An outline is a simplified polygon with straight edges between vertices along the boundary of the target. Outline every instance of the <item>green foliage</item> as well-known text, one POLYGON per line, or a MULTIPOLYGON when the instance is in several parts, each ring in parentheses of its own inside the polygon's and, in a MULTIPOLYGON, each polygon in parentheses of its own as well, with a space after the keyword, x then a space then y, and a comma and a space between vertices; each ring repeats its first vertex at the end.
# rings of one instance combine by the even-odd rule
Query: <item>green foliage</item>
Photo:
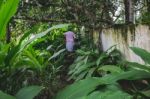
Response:
POLYGON ((6 94, 1 91, 0 92, 0 99, 16 99, 16 98, 10 95, 6 94))
POLYGON ((150 13, 149 12, 145 12, 141 17, 142 24, 145 24, 150 25, 150 19, 149 21, 150 17, 150 13))
MULTIPOLYGON (((39 38, 41 38, 45 36, 46 34, 55 29, 63 28, 68 26, 68 24, 59 24, 61 25, 57 25, 52 27, 41 33, 34 35, 34 37, 29 39, 30 40, 25 40, 27 41, 23 42, 23 38, 24 40, 26 35, 27 38, 26 33, 25 36, 22 37, 21 42, 17 45, 11 48, 11 50, 9 50, 7 56, 5 58, 5 62, 6 66, 9 66, 11 63, 11 66, 14 62, 23 51, 28 48, 28 46, 32 45, 32 42, 34 42, 34 43, 38 41, 35 41, 39 38)), ((28 56, 34 60, 35 60, 37 59, 33 59, 30 53, 31 52, 25 51, 28 56)), ((37 63, 39 62, 34 62, 37 63)), ((37 66, 39 66, 38 64, 37 66)))
POLYGON ((150 93, 149 95, 150 91, 150 90, 144 90, 146 91, 141 91, 142 94, 147 97, 150 97, 150 93))
POLYGON ((36 86, 31 86, 23 88, 20 90, 19 91, 16 95, 16 98, 19 99, 33 99, 36 95, 40 94, 39 93, 43 88, 44 87, 36 86))
MULTIPOLYGON (((120 90, 120 85, 117 84, 118 81, 123 80, 131 80, 133 81, 141 79, 146 79, 150 78, 150 70, 149 65, 142 65, 138 63, 132 62, 127 62, 127 66, 131 67, 133 69, 129 69, 129 71, 124 71, 118 67, 111 65, 105 65, 98 68, 98 72, 99 71, 111 72, 108 74, 107 73, 101 77, 94 77, 86 78, 82 80, 78 81, 67 87, 62 90, 63 91, 58 92, 58 93, 55 99, 111 99, 113 98, 122 99, 123 97, 127 99, 132 99, 133 97, 133 96, 125 92, 121 89, 120 90), (109 87, 109 86, 113 86, 114 87, 109 87)), ((144 63, 149 63, 149 59, 148 58, 150 54, 146 51, 142 49, 134 47, 132 47, 130 48, 146 62, 144 63)), ((144 97, 148 98, 149 97, 148 92, 149 92, 149 88, 147 88, 143 90, 136 89, 135 92, 135 93, 139 93, 134 95, 136 96, 144 97)), ((88 62, 87 57, 84 60, 84 57, 81 57, 76 60, 77 61, 82 60, 83 63, 86 62, 84 63, 88 62)), ((91 53, 89 52, 82 52, 82 55, 88 55, 91 53)), ((79 64, 77 68, 81 68, 79 66, 79 64)), ((85 68, 88 65, 84 65, 85 68)), ((96 62, 99 63, 101 62, 96 62)), ((75 72, 77 71, 76 69, 75 72)))
POLYGON ((134 62, 127 62, 128 66, 135 69, 139 69, 144 70, 148 72, 150 72, 150 67, 148 65, 144 65, 134 62))
POLYGON ((79 98, 76 99, 132 99, 132 97, 128 94, 118 90, 114 91, 108 91, 104 93, 102 92, 94 92, 91 94, 90 95, 79 98))
MULTIPOLYGON (((18 19, 12 20, 10 27, 12 30, 12 42, 9 44, 5 44, 4 42, 0 42, 0 82, 0 89, 7 93, 15 94, 17 90, 24 86, 34 85, 35 84, 44 86, 47 90, 46 94, 53 94, 59 89, 56 83, 61 83, 60 79, 62 75, 59 74, 62 72, 65 74, 62 70, 70 64, 65 63, 68 61, 65 57, 67 54, 64 48, 63 32, 69 29, 68 24, 61 24, 53 26, 53 24, 45 23, 37 23, 43 19, 44 17, 44 21, 54 21, 48 18, 65 19, 61 21, 72 20, 75 16, 76 22, 87 27, 98 27, 102 24, 103 26, 108 26, 105 24, 113 23, 110 16, 114 15, 117 6, 114 1, 104 1, 106 0, 98 1, 84 1, 59 1, 55 0, 49 1, 43 0, 33 1, 29 1, 26 5, 24 0, 20 3, 20 8, 16 18, 27 18, 31 21, 23 21, 22 19, 18 19), (77 10, 73 11, 77 14, 72 15, 72 8, 68 8, 67 4, 73 4, 74 6, 70 5, 77 10), (66 8, 53 7, 53 3, 59 6, 66 6, 66 8), (29 4, 40 4, 40 7, 27 5, 29 4), (103 16, 99 19, 95 21, 95 16, 103 16), (108 7, 107 11, 102 11, 103 7, 108 7), (51 7, 47 8, 49 4, 48 2, 52 3, 51 7), (52 91, 53 87, 56 88, 54 92, 52 91), (33 25, 35 25, 33 28, 28 31, 33 25), (84 17, 82 14, 86 15, 88 17, 84 17), (28 9, 24 8, 24 4, 28 9), (103 24, 103 20, 107 23, 103 24), (41 32, 46 29, 47 31, 41 32), (84 7, 87 9, 81 9, 84 7), (24 13, 20 13, 21 10, 24 13), (47 9, 49 11, 44 11, 47 9), (39 11, 42 13, 37 13, 39 11), (32 21, 32 16, 34 17, 32 21), (99 21, 102 19, 101 23, 99 21), (46 14, 46 16, 42 15, 46 14)), ((79 41, 80 48, 76 52, 77 57, 74 62, 69 68, 70 79, 76 80, 76 82, 71 85, 67 87, 57 94, 56 99, 110 99, 114 98, 121 99, 124 97, 127 99, 131 99, 132 95, 124 91, 120 87, 122 86, 118 82, 123 79, 130 80, 134 80, 146 78, 150 78, 150 70, 147 64, 149 64, 150 62, 148 58, 150 56, 148 52, 142 50, 137 48, 130 48, 145 61, 146 65, 136 63, 128 62, 127 65, 134 69, 129 69, 129 71, 125 71, 120 68, 118 64, 121 60, 120 55, 121 55, 116 49, 112 49, 105 52, 101 53, 94 49, 94 45, 90 44, 91 40, 90 34, 91 30, 89 30, 87 36, 84 40, 85 45, 82 45, 79 41)), ((4 39, 4 36, 6 32, 6 27, 12 16, 15 14, 19 0, 0 0, 0 38, 4 39)), ((16 95, 16 97, 0 92, 0 98, 5 99, 33 99, 44 87, 32 86, 21 89, 16 95)), ((148 97, 149 89, 137 91, 142 95, 148 97)), ((134 90, 130 89, 136 92, 138 92, 134 90)))
POLYGON ((112 74, 117 74, 122 72, 124 71, 120 68, 114 65, 105 65, 101 67, 97 70, 100 71, 106 71, 111 73, 112 74))
POLYGON ((6 28, 7 24, 11 18, 15 13, 17 9, 19 2, 19 0, 8 0, 4 2, 1 1, 0 4, 0 16, 1 14, 0 19, 0 37, 1 39, 5 37, 4 36, 6 32, 6 28))
POLYGON ((41 33, 37 34, 35 34, 33 38, 31 38, 23 44, 22 45, 22 49, 23 49, 29 44, 39 38, 43 37, 49 33, 49 32, 53 30, 62 28, 67 27, 68 27, 69 24, 61 24, 53 26, 52 27, 41 33))
POLYGON ((56 75, 60 70, 61 67, 64 60, 64 55, 65 55, 63 43, 63 39, 59 39, 62 38, 62 31, 60 35, 57 35, 54 40, 47 38, 51 35, 55 34, 54 30, 61 30, 61 28, 67 28, 68 24, 59 24, 61 25, 56 25, 41 33, 37 34, 36 33, 32 39, 30 33, 34 31, 32 29, 25 34, 24 34, 18 43, 16 44, 11 43, 11 44, 0 43, 0 71, 1 75, 0 76, 0 80, 3 81, 0 85, 1 89, 2 90, 9 93, 14 93, 23 86, 31 85, 35 84, 39 84, 41 83, 47 87, 51 86, 53 83, 57 83, 55 81, 57 75, 56 75), (48 39, 49 40, 47 45, 43 46, 37 47, 44 41, 48 39), (57 54, 61 49, 63 49, 63 53, 57 54), (53 46, 51 48, 47 49, 48 45, 49 45, 53 46), (49 58, 54 56, 56 57, 49 60, 48 61, 49 58), (46 47, 44 50, 42 48, 46 47), (38 80, 39 81, 35 81, 33 80, 38 80), (55 39, 57 38, 58 40, 55 39), (51 84, 46 84, 49 83, 51 84))
POLYGON ((143 61, 147 64, 147 63, 150 64, 150 58, 149 60, 150 54, 150 53, 143 49, 135 47, 130 47, 133 52, 140 57, 141 57, 143 61))
MULTIPOLYGON (((146 72, 150 73, 150 69, 149 64, 150 66, 150 61, 149 56, 150 58, 150 53, 143 49, 135 47, 130 47, 132 51, 142 59, 146 64, 142 65, 144 64, 140 64, 135 62, 127 62, 127 66, 129 66, 131 68, 138 70, 142 70, 146 72)), ((147 93, 147 91, 148 93, 150 89, 149 88, 149 87, 143 90, 140 90, 139 93, 148 98, 149 97, 150 97, 147 93)))
POLYGON ((58 52, 53 54, 53 56, 51 56, 48 60, 54 59, 55 58, 65 51, 65 49, 62 49, 58 51, 58 52))
MULTIPOLYGON (((6 44, 3 42, 4 36, 6 32, 6 27, 12 16, 15 14, 19 0, 0 0, 0 36, 1 40, 0 45, 0 89, 7 93, 15 94, 17 90, 24 86, 34 85, 35 84, 45 86, 48 92, 44 92, 49 94, 57 92, 58 88, 57 83, 61 83, 60 79, 62 75, 59 74, 62 72, 65 74, 62 70, 69 65, 66 62, 65 56, 67 56, 66 52, 64 48, 63 32, 69 29, 68 24, 61 24, 53 26, 53 24, 45 23, 37 23, 44 18, 47 20, 54 21, 50 19, 54 17, 60 19, 56 16, 60 14, 63 21, 76 18, 77 23, 81 23, 87 27, 99 27, 101 23, 104 27, 107 24, 112 23, 111 17, 107 12, 110 12, 112 16, 117 6, 116 7, 115 1, 104 1, 106 0, 92 2, 84 1, 86 2, 78 1, 62 1, 51 0, 56 2, 53 4, 61 5, 65 6, 69 4, 73 4, 76 9, 75 13, 72 17, 72 9, 64 8, 58 9, 58 7, 55 8, 52 6, 48 8, 47 7, 48 2, 45 7, 46 0, 42 1, 41 0, 35 1, 29 1, 29 4, 40 4, 42 7, 32 7, 27 5, 28 8, 24 10, 24 11, 28 13, 17 13, 19 17, 23 18, 30 17, 34 16, 33 21, 24 21, 20 19, 11 20, 13 21, 10 26, 12 34, 12 41, 10 44, 6 44), (105 7, 111 7, 105 12, 98 9, 102 9, 105 7), (109 23, 102 24, 106 22, 98 22, 102 19, 103 20, 108 19, 109 23), (103 16, 96 21, 94 16, 103 16), (27 29, 33 27, 31 26, 36 25, 28 31, 27 29), (54 86, 55 92, 51 91, 54 86), (39 10, 42 13, 36 14, 39 10), (82 14, 87 15, 86 19, 82 14), (81 9, 85 6, 87 9, 81 9), (82 12, 79 15, 78 11, 82 12), (46 12, 45 9, 50 10, 46 12), (97 13, 90 13, 94 11, 97 13), (66 13, 71 12, 70 15, 66 13), (44 13, 47 16, 43 16, 44 13), (46 29, 46 31, 41 32, 46 29), (84 2, 84 6, 82 6, 84 2), (22 16, 26 15, 26 17, 22 16), (87 24, 87 22, 91 24, 87 24)), ((149 78, 150 76, 149 62, 150 53, 144 50, 137 48, 130 48, 145 61, 146 65, 131 62, 127 62, 127 66, 130 67, 129 71, 125 71, 120 68, 118 63, 122 61, 120 57, 121 55, 116 49, 110 50, 101 53, 95 50, 91 42, 90 35, 91 29, 87 35, 83 41, 84 45, 80 44, 83 42, 79 42, 79 46, 82 49, 78 49, 75 54, 77 57, 74 62, 69 68, 69 74, 70 78, 77 81, 71 85, 67 87, 57 94, 56 99, 117 99, 121 99, 124 97, 127 99, 131 99, 132 95, 122 90, 119 81, 124 79, 133 81, 135 80, 149 78)), ((44 87, 32 86, 21 89, 15 97, 6 94, 0 91, 0 99, 33 99, 44 87)), ((131 88, 132 94, 138 93, 138 95, 142 96, 149 97, 149 88, 140 90, 135 88, 136 89, 131 88)), ((23 0, 21 4, 19 11, 23 12, 22 6, 26 5, 23 0)), ((145 13, 145 17, 146 18, 142 17, 147 20, 149 16, 145 13)))
POLYGON ((3 57, 6 57, 8 49, 9 49, 10 45, 11 44, 5 44, 1 42, 0 43, 0 67, 4 65, 5 58, 3 57))
POLYGON ((57 94, 56 99, 75 99, 82 96, 86 95, 90 92, 94 90, 96 87, 97 86, 99 85, 99 81, 98 78, 87 78, 89 79, 82 80, 78 82, 76 82, 73 84, 67 87, 63 90, 57 94))
POLYGON ((2 4, 3 4, 3 0, 1 0, 0 3, 0 9, 2 4))
MULTIPOLYGON (((113 49, 111 48, 106 52, 99 53, 97 50, 90 50, 86 51, 82 50, 81 49, 77 50, 77 54, 79 55, 75 60, 73 64, 70 66, 69 71, 70 78, 68 79, 75 79, 76 81, 81 79, 95 76, 102 76, 104 72, 105 73, 107 73, 107 71, 105 72, 104 69, 104 68, 102 69, 101 67, 105 67, 106 66, 104 65, 109 65, 111 68, 116 68, 110 65, 113 64, 117 64, 116 59, 117 61, 119 56, 120 57, 121 55, 118 50, 117 52, 116 49, 113 49), (100 70, 101 68, 101 72, 100 70)), ((111 71, 111 72, 115 72, 116 71, 112 71, 113 69, 111 71)), ((107 68, 109 66, 106 67, 107 68)), ((121 70, 120 68, 119 70, 121 70)), ((119 72, 118 70, 117 72, 119 72)))
MULTIPOLYGON (((102 88, 103 88, 102 86, 107 86, 111 84, 112 85, 117 81, 122 79, 133 80, 144 78, 148 78, 150 77, 150 73, 148 73, 144 71, 141 71, 133 70, 131 71, 124 72, 117 74, 109 74, 103 77, 99 78, 89 78, 76 82, 73 84, 67 87, 63 90, 61 91, 57 94, 56 99, 78 99, 78 98, 87 96, 88 94, 94 91, 97 87, 101 85, 102 88)), ((117 94, 113 94, 114 96, 110 95, 112 94, 107 94, 108 97, 112 96, 113 97, 117 96, 115 95, 117 94)), ((118 97, 122 96, 122 93, 117 95, 120 96, 118 97)), ((102 90, 100 87, 98 90, 102 90)), ((109 93, 109 90, 105 91, 109 93)), ((128 94, 127 97, 130 97, 128 94)), ((104 94, 106 94, 105 92, 104 94)))
POLYGON ((150 58, 149 60, 150 54, 150 53, 143 49, 135 47, 130 47, 132 51, 142 59, 146 64, 145 65, 133 62, 127 62, 128 66, 135 69, 139 69, 144 70, 148 72, 150 72, 150 66, 149 68, 150 62, 150 58))
POLYGON ((39 94, 39 93, 43 88, 44 87, 36 86, 31 86, 27 87, 20 89, 18 93, 17 92, 16 97, 6 94, 1 91, 0 92, 0 99, 32 99, 39 94))

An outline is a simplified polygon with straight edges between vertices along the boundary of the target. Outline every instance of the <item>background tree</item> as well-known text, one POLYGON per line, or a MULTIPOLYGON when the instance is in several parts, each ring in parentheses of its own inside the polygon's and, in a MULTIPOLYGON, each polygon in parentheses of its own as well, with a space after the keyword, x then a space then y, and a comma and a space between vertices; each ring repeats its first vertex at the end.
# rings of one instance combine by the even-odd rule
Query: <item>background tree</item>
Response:
POLYGON ((133 2, 134 4, 133 0, 124 0, 125 12, 125 21, 127 24, 130 23, 134 23, 134 6, 133 2))
POLYGON ((29 28, 33 27, 34 25, 42 23, 47 24, 50 26, 53 24, 60 23, 74 23, 78 25, 79 27, 81 26, 85 26, 87 31, 89 30, 93 31, 92 30, 109 27, 114 25, 115 24, 133 23, 143 21, 144 16, 145 16, 143 12, 145 11, 144 7, 146 7, 148 11, 149 7, 149 0, 98 0, 22 0, 19 7, 18 12, 14 17, 10 25, 10 27, 12 27, 16 26, 15 29, 21 30, 16 32, 15 32, 14 28, 12 28, 12 32, 13 32, 12 36, 17 36, 17 35, 22 33, 29 28))

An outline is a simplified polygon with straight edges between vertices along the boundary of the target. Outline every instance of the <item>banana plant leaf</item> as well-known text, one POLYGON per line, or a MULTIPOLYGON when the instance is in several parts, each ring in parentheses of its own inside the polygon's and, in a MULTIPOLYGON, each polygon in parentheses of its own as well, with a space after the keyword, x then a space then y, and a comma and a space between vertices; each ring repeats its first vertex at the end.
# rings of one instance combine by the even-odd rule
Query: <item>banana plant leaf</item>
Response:
POLYGON ((0 39, 4 38, 4 37, 6 33, 6 28, 7 24, 13 15, 16 13, 18 6, 20 0, 8 0, 4 2, 3 1, 3 0, 0 2, 0 39))

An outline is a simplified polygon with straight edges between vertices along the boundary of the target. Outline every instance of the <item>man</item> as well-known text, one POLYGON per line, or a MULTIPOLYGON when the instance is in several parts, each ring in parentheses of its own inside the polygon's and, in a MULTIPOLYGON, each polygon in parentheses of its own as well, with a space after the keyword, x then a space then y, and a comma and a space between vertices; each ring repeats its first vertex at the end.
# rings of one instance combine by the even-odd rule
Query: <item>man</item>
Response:
POLYGON ((66 41, 66 48, 68 52, 73 52, 74 47, 74 43, 75 35, 72 31, 69 31, 64 33, 66 41))

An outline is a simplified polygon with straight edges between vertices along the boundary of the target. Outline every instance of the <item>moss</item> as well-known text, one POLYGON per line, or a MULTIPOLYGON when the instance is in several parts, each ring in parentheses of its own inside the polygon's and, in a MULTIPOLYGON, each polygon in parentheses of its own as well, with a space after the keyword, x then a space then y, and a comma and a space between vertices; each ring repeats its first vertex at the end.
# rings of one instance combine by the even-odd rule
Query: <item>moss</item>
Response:
MULTIPOLYGON (((135 40, 135 27, 138 25, 136 24, 116 24, 111 27, 113 28, 115 33, 119 33, 121 32, 121 34, 124 38, 124 40, 127 44, 128 36, 129 31, 130 32, 132 36, 132 40, 135 40)), ((118 35, 119 34, 117 34, 117 35, 118 35)))
POLYGON ((129 29, 130 31, 130 32, 134 33, 132 32, 135 32, 135 27, 139 24, 115 24, 115 26, 114 24, 112 28, 116 29, 114 30, 119 30, 120 28, 123 32, 127 32, 125 31, 129 29))
POLYGON ((120 32, 121 30, 121 35, 123 36, 125 41, 127 41, 127 38, 128 28, 126 24, 116 24, 111 28, 114 28, 114 32, 115 30, 117 34, 119 30, 120 32))
POLYGON ((117 30, 118 29, 124 28, 126 25, 127 24, 115 24, 111 27, 117 30))
POLYGON ((116 41, 118 41, 118 39, 121 35, 122 38, 122 41, 120 42, 124 42, 123 43, 128 45, 128 42, 130 42, 128 39, 132 40, 130 41, 135 41, 136 32, 135 34, 136 31, 135 31, 137 27, 138 26, 142 24, 117 24, 113 25, 111 28, 107 29, 104 30, 106 30, 105 35, 109 35, 110 31, 111 32, 115 35, 110 35, 114 37, 111 37, 116 41))
POLYGON ((129 25, 128 28, 130 32, 132 37, 131 40, 134 41, 135 39, 135 31, 136 25, 132 24, 133 25, 129 25))

